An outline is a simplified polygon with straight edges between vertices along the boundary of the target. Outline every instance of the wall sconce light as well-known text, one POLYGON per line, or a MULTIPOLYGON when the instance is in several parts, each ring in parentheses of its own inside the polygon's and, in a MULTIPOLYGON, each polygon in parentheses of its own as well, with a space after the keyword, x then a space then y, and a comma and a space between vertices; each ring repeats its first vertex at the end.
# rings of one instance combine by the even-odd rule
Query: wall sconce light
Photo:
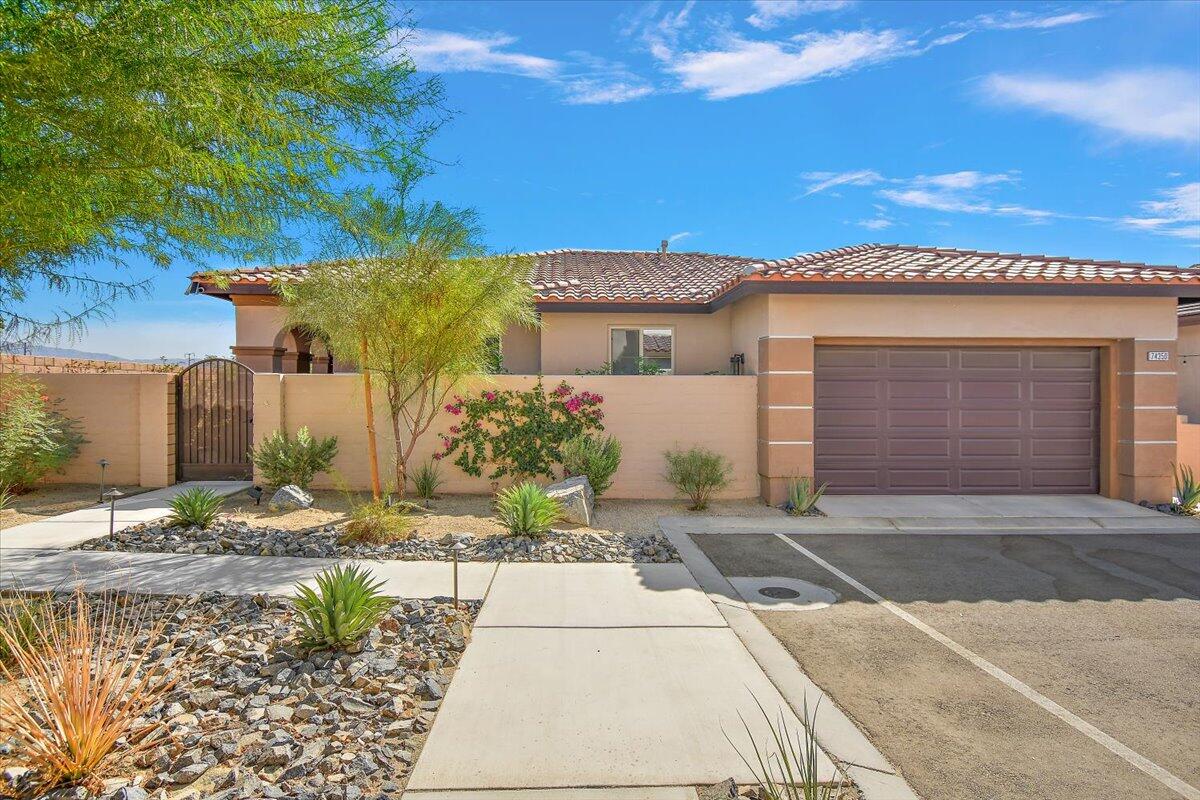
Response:
POLYGON ((264 492, 261 486, 253 485, 247 491, 249 496, 254 499, 256 506, 260 505, 262 496, 264 492))
POLYGON ((115 539, 115 503, 118 498, 125 496, 124 493, 115 488, 104 493, 102 499, 109 501, 110 505, 110 527, 109 536, 110 540, 115 539))
POLYGON ((102 458, 97 462, 100 467, 101 472, 100 481, 100 492, 101 502, 103 502, 105 498, 105 486, 106 482, 105 477, 105 470, 110 463, 106 458, 102 458))

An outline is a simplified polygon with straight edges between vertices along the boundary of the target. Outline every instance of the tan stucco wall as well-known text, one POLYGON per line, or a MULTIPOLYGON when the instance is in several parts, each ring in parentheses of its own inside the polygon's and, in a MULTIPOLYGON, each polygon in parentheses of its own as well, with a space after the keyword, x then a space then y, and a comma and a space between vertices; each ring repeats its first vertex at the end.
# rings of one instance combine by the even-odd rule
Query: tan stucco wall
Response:
POLYGON ((674 328, 674 370, 676 375, 701 375, 709 371, 728 372, 731 350, 730 309, 726 308, 712 314, 568 313, 545 313, 542 319, 541 342, 541 368, 547 374, 572 374, 575 369, 596 369, 609 359, 609 331, 610 327, 674 328))
POLYGON ((97 462, 103 457, 109 460, 106 475, 108 482, 155 487, 167 486, 174 482, 174 376, 165 374, 51 374, 36 376, 49 396, 62 399, 60 410, 69 417, 79 420, 86 442, 62 474, 51 474, 45 481, 51 483, 98 483, 100 470, 97 462))
POLYGON ((521 326, 510 326, 501 339, 501 351, 504 369, 513 374, 535 375, 541 372, 541 334, 539 329, 532 329, 521 326))
POLYGON ((758 372, 758 339, 768 332, 768 297, 764 295, 753 295, 733 304, 731 308, 731 343, 733 352, 745 354, 745 374, 754 374, 758 372))
MULTIPOLYGON (((751 497, 758 493, 755 440, 756 379, 749 377, 707 376, 570 376, 565 379, 578 390, 589 390, 603 395, 606 431, 622 442, 623 459, 608 495, 615 498, 672 498, 674 489, 663 480, 663 451, 678 446, 704 445, 726 456, 733 464, 732 482, 722 497, 751 497)), ((280 426, 291 432, 306 424, 315 436, 338 435, 339 451, 334 468, 354 489, 370 487, 361 379, 355 375, 255 375, 255 437, 258 442, 280 426)), ((385 482, 392 473, 393 446, 385 401, 377 391, 376 420, 382 477, 385 482)), ((488 479, 469 477, 448 461, 442 463, 445 493, 487 493, 490 489, 488 479)), ((418 445, 416 462, 425 461, 440 445, 438 433, 446 430, 456 418, 443 413, 418 445)), ((533 385, 535 378, 515 375, 471 382, 463 391, 478 390, 487 385, 505 388, 523 388, 533 385)), ((334 478, 324 474, 314 482, 317 487, 333 487, 334 478)), ((547 376, 544 385, 554 387, 560 378, 547 376)))
POLYGON ((1199 324, 1181 325, 1178 330, 1179 366, 1179 413, 1186 416, 1191 422, 1200 423, 1200 323, 1199 324))

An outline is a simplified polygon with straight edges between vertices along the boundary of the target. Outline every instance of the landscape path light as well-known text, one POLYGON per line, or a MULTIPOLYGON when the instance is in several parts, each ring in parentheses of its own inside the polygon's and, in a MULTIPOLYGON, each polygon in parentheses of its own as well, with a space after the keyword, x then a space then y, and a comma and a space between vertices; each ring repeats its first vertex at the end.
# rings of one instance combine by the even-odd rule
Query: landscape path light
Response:
POLYGON ((110 540, 115 539, 115 502, 121 497, 126 496, 115 487, 104 493, 103 499, 110 501, 110 525, 109 536, 110 540))
POLYGON ((100 481, 100 492, 101 502, 103 502, 105 497, 105 486, 106 482, 105 477, 105 471, 110 462, 106 458, 102 458, 97 462, 100 467, 101 472, 100 481))
POLYGON ((453 556, 453 595, 454 607, 456 611, 460 608, 459 598, 459 559, 460 553, 466 550, 467 546, 462 540, 456 539, 454 545, 450 548, 453 556))

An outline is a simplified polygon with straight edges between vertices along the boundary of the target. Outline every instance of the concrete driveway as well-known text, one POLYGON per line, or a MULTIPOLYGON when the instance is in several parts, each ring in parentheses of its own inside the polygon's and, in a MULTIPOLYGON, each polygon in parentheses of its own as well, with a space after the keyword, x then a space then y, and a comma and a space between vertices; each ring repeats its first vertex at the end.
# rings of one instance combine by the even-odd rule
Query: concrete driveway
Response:
POLYGON ((1007 511, 1031 522, 1010 528, 993 501, 990 518, 972 500, 944 519, 926 517, 924 533, 898 526, 930 510, 903 498, 888 509, 916 515, 853 523, 864 506, 822 502, 848 515, 817 520, 703 521, 689 526, 707 533, 691 537, 726 577, 774 577, 811 583, 838 593, 834 604, 814 611, 756 611, 804 671, 848 713, 923 798, 1076 799, 1097 797, 1200 798, 1200 703, 1194 690, 1200 659, 1200 524, 1097 498, 1085 498, 1081 515, 1046 523, 1048 507, 1011 502, 1007 511))

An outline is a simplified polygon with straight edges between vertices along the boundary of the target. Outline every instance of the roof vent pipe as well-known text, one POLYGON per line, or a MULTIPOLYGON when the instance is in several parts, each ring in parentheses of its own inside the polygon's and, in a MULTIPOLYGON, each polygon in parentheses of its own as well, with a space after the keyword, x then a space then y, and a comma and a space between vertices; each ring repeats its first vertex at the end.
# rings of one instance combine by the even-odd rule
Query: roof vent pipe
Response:
POLYGON ((668 249, 669 240, 663 239, 660 243, 660 253, 666 253, 668 249))

